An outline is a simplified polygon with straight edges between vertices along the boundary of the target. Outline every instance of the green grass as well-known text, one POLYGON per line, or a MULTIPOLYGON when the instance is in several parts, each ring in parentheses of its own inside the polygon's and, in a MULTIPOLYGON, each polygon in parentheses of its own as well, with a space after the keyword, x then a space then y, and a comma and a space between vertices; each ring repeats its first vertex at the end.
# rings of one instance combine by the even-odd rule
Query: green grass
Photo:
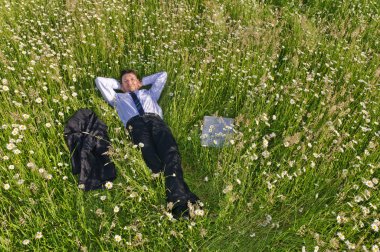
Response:
POLYGON ((10 1, 0 0, 0 121, 0 191, 0 250, 5 251, 104 251, 127 250, 162 251, 294 251, 361 250, 378 251, 380 236, 376 230, 380 200, 378 180, 380 176, 379 140, 380 64, 380 5, 378 1, 365 0, 345 1, 326 0, 322 1, 108 1, 104 0, 84 1, 10 1), (185 179, 191 188, 204 202, 206 215, 192 220, 172 222, 167 217, 163 178, 153 180, 138 151, 134 149, 115 111, 104 102, 93 81, 96 76, 117 77, 122 68, 134 68, 144 76, 159 71, 168 71, 168 80, 159 102, 164 112, 164 118, 177 139, 181 153, 185 179), (111 190, 84 192, 77 188, 77 178, 71 174, 70 154, 63 138, 63 128, 67 120, 78 108, 90 108, 107 124, 114 151, 112 156, 117 168, 118 176, 111 190), (205 115, 215 115, 235 118, 235 144, 221 149, 205 148, 200 145, 201 124, 205 115), (115 234, 123 237, 119 243, 115 239, 115 234), (37 232, 42 232, 42 238, 36 239, 37 232), (121 209, 114 213, 115 205, 121 209))

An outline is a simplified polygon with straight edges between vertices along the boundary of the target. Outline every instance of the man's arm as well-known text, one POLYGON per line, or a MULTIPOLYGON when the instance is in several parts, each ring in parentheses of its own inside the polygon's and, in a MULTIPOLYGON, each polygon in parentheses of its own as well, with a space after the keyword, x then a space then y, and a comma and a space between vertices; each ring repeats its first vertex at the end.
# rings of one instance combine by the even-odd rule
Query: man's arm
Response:
POLYGON ((148 76, 142 78, 142 85, 148 85, 152 84, 152 86, 149 91, 151 95, 154 100, 158 101, 159 98, 164 87, 166 83, 167 78, 167 74, 164 70, 163 72, 161 72, 148 76))
POLYGON ((115 93, 114 89, 120 89, 120 85, 118 81, 116 79, 110 78, 101 77, 97 77, 95 80, 95 81, 97 87, 100 91, 103 97, 110 105, 114 106, 115 96, 116 98, 116 91, 115 93))

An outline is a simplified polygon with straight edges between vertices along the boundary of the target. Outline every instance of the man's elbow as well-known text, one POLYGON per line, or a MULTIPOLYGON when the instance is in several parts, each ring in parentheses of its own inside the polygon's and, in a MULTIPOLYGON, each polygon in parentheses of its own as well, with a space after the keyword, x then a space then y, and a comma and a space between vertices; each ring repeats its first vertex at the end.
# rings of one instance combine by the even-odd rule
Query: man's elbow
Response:
POLYGON ((95 80, 95 84, 98 89, 101 89, 99 88, 101 84, 101 81, 102 77, 96 77, 95 80))

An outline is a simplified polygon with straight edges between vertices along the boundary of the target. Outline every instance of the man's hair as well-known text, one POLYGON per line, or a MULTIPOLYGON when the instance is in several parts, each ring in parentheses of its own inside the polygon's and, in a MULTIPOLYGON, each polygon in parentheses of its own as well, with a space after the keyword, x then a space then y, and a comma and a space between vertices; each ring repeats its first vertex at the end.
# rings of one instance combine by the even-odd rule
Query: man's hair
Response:
POLYGON ((132 69, 123 69, 125 70, 121 70, 120 75, 120 83, 122 83, 122 77, 126 74, 132 73, 133 74, 137 77, 138 80, 141 80, 139 75, 136 70, 132 69))

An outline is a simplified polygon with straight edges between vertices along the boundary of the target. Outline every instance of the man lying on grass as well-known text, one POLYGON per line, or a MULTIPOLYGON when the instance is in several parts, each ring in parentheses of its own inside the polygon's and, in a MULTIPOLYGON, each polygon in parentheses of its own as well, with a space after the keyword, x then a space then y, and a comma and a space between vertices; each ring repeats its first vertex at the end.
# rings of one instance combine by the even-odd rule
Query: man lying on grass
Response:
POLYGON ((97 77, 95 82, 103 97, 111 106, 115 107, 120 118, 130 135, 134 144, 138 145, 141 149, 142 155, 145 162, 155 177, 159 172, 163 172, 165 176, 166 199, 169 204, 173 203, 172 213, 175 218, 179 218, 180 216, 189 217, 189 206, 200 199, 190 191, 183 178, 180 155, 177 144, 169 128, 163 120, 162 110, 157 102, 166 82, 167 76, 167 72, 161 72, 145 77, 140 80, 139 76, 135 70, 122 70, 120 76, 120 83, 115 79, 111 78, 97 77), (152 84, 151 89, 139 89, 143 86, 152 84), (123 93, 116 93, 115 90, 121 90, 123 93))

